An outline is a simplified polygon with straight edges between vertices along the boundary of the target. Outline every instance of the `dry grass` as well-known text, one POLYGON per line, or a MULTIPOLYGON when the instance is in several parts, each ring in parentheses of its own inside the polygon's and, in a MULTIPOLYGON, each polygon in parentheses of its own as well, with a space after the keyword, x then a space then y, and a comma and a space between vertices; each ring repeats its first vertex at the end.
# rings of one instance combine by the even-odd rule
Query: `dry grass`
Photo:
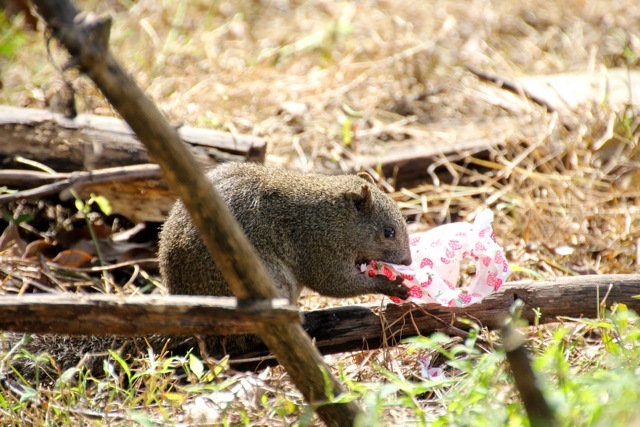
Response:
MULTIPOLYGON (((638 171, 638 118, 636 106, 582 105, 556 116, 532 104, 505 105, 486 96, 481 83, 463 68, 466 63, 513 80, 524 75, 590 70, 601 66, 638 68, 640 6, 635 2, 572 0, 557 3, 540 1, 437 1, 416 5, 396 0, 356 2, 331 0, 308 1, 166 2, 161 1, 80 2, 85 9, 113 14, 112 49, 172 121, 264 136, 270 143, 268 162, 305 170, 340 170, 343 166, 336 144, 359 155, 442 138, 436 126, 492 128, 500 119, 510 123, 500 144, 481 157, 476 152, 441 158, 439 168, 449 170, 449 182, 430 181, 393 194, 417 228, 455 220, 468 220, 485 207, 496 213, 494 227, 511 263, 547 278, 564 275, 637 272, 640 241, 640 175, 638 171), (343 130, 345 119, 357 128, 357 141, 346 148, 343 130)), ((51 83, 60 77, 53 64, 62 64, 65 56, 53 43, 53 63, 47 58, 40 34, 25 33, 21 47, 0 58, 3 86, 0 103, 44 108, 51 83)), ((394 383, 378 365, 406 379, 419 378, 420 370, 416 355, 400 348, 334 358, 333 366, 350 380, 394 383)), ((539 355, 560 343, 575 345, 567 354, 575 374, 590 370, 593 350, 605 348, 595 327, 575 323, 559 338, 552 329, 533 329, 539 355)), ((283 371, 274 369, 265 380, 274 391, 260 409, 239 408, 230 419, 235 423, 263 423, 275 414, 290 422, 300 417, 300 397, 282 377, 283 371)), ((171 391, 183 396, 175 403, 169 395, 148 406, 133 397, 138 389, 123 390, 117 380, 110 384, 114 410, 130 421, 129 408, 144 408, 152 419, 172 419, 172 414, 183 414, 183 403, 199 397, 168 377, 159 377, 171 391)), ((432 411, 426 419, 433 421, 446 410, 456 413, 446 395, 459 396, 470 378, 484 385, 488 380, 451 368, 451 382, 424 392, 421 411, 432 411)), ((76 76, 73 80, 81 111, 110 115, 113 111, 87 80, 76 76)), ((421 418, 408 406, 383 409, 389 423, 404 424, 421 418)), ((503 382, 495 385, 497 396, 512 393, 503 368, 475 353, 471 359, 488 363, 503 382)), ((360 299, 333 301, 309 295, 302 302, 306 309, 364 301, 360 299)), ((106 413, 103 399, 86 405, 106 413)), ((224 371, 217 378, 239 381, 235 373, 224 371)))

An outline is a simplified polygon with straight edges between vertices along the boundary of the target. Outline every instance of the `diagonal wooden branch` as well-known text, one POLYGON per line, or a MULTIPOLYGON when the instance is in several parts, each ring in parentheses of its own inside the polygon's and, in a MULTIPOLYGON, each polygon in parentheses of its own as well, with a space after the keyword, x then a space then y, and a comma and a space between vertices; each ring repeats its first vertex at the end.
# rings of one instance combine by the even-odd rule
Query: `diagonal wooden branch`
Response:
MULTIPOLYGON (((271 299, 277 296, 276 288, 238 224, 211 183, 207 181, 199 165, 181 142, 175 129, 169 125, 154 103, 147 98, 128 73, 124 71, 107 47, 110 21, 81 13, 70 1, 34 0, 38 11, 47 23, 52 33, 68 50, 72 56, 70 63, 87 73, 114 107, 127 122, 160 165, 166 180, 173 191, 182 198, 216 263, 220 268, 232 291, 239 300, 271 299)), ((332 374, 308 336, 299 325, 293 324, 274 326, 259 322, 256 327, 262 339, 286 369, 309 403, 319 404, 315 409, 328 426, 352 425, 360 410, 356 403, 328 404, 331 397, 342 394, 345 390, 332 374)))
POLYGON ((506 355, 510 370, 514 378, 516 386, 519 392, 532 427, 553 427, 557 425, 554 413, 547 401, 539 385, 531 364, 531 359, 528 351, 525 345, 526 341, 524 335, 509 323, 506 323, 501 329, 501 334, 506 355))

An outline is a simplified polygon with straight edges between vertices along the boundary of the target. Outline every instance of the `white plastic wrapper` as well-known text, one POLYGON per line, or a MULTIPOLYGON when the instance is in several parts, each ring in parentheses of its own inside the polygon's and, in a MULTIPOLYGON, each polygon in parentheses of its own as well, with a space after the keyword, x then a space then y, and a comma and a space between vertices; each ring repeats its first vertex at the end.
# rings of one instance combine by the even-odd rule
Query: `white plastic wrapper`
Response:
POLYGON ((493 214, 490 210, 485 210, 478 214, 473 223, 451 223, 434 228, 426 232, 410 235, 410 244, 413 262, 410 267, 373 261, 362 267, 362 271, 371 276, 382 274, 393 281, 398 274, 405 278, 404 284, 410 288, 410 299, 403 301, 395 297, 391 298, 396 304, 413 300, 419 302, 436 302, 444 306, 461 307, 482 301, 485 297, 498 290, 505 282, 510 274, 510 270, 504 256, 502 248, 496 243, 492 228, 493 214), (470 259, 475 264, 476 272, 468 289, 456 288, 460 272, 461 261, 466 258, 470 259))

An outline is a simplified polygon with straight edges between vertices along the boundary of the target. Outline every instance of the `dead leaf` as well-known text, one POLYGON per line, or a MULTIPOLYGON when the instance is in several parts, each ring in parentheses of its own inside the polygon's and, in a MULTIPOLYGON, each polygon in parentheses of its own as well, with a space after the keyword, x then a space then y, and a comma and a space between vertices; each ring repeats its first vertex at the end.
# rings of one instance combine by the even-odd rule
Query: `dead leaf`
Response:
POLYGON ((37 240, 28 244, 22 257, 23 258, 33 258, 39 255, 43 255, 47 260, 49 260, 57 256, 61 249, 61 247, 57 244, 45 241, 46 240, 37 240))
POLYGON ((60 252, 52 261, 57 264, 63 266, 75 268, 81 267, 91 262, 92 256, 86 252, 81 250, 75 249, 71 249, 69 250, 65 250, 60 252))
POLYGON ((19 236, 17 224, 11 221, 8 227, 4 231, 0 237, 0 251, 4 251, 10 248, 12 244, 15 245, 15 251, 14 255, 19 256, 25 253, 27 245, 26 241, 19 236))

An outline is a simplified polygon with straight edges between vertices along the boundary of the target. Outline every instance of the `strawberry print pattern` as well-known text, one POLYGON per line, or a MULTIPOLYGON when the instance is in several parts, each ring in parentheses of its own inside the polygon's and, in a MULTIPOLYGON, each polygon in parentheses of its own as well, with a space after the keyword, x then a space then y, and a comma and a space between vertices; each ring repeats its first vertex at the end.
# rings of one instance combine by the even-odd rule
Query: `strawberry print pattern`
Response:
POLYGON ((433 262, 432 260, 428 258, 424 258, 421 263, 420 266, 421 269, 425 267, 433 268, 433 262))
MULTIPOLYGON (((413 262, 412 266, 393 265, 378 261, 372 261, 361 267, 361 271, 371 277, 383 275, 390 280, 394 280, 400 275, 404 280, 404 285, 409 288, 409 301, 424 302, 435 302, 444 306, 461 307, 480 302, 487 296, 499 290, 507 280, 510 270, 501 248, 496 242, 496 238, 491 226, 493 215, 492 211, 486 210, 479 213, 473 223, 455 223, 443 225, 426 232, 411 235, 409 241, 413 262), (475 265, 476 272, 467 290, 456 287, 460 273, 460 264, 463 259, 470 259, 475 265)), ((406 302, 392 296, 391 300, 396 303, 406 302)))

